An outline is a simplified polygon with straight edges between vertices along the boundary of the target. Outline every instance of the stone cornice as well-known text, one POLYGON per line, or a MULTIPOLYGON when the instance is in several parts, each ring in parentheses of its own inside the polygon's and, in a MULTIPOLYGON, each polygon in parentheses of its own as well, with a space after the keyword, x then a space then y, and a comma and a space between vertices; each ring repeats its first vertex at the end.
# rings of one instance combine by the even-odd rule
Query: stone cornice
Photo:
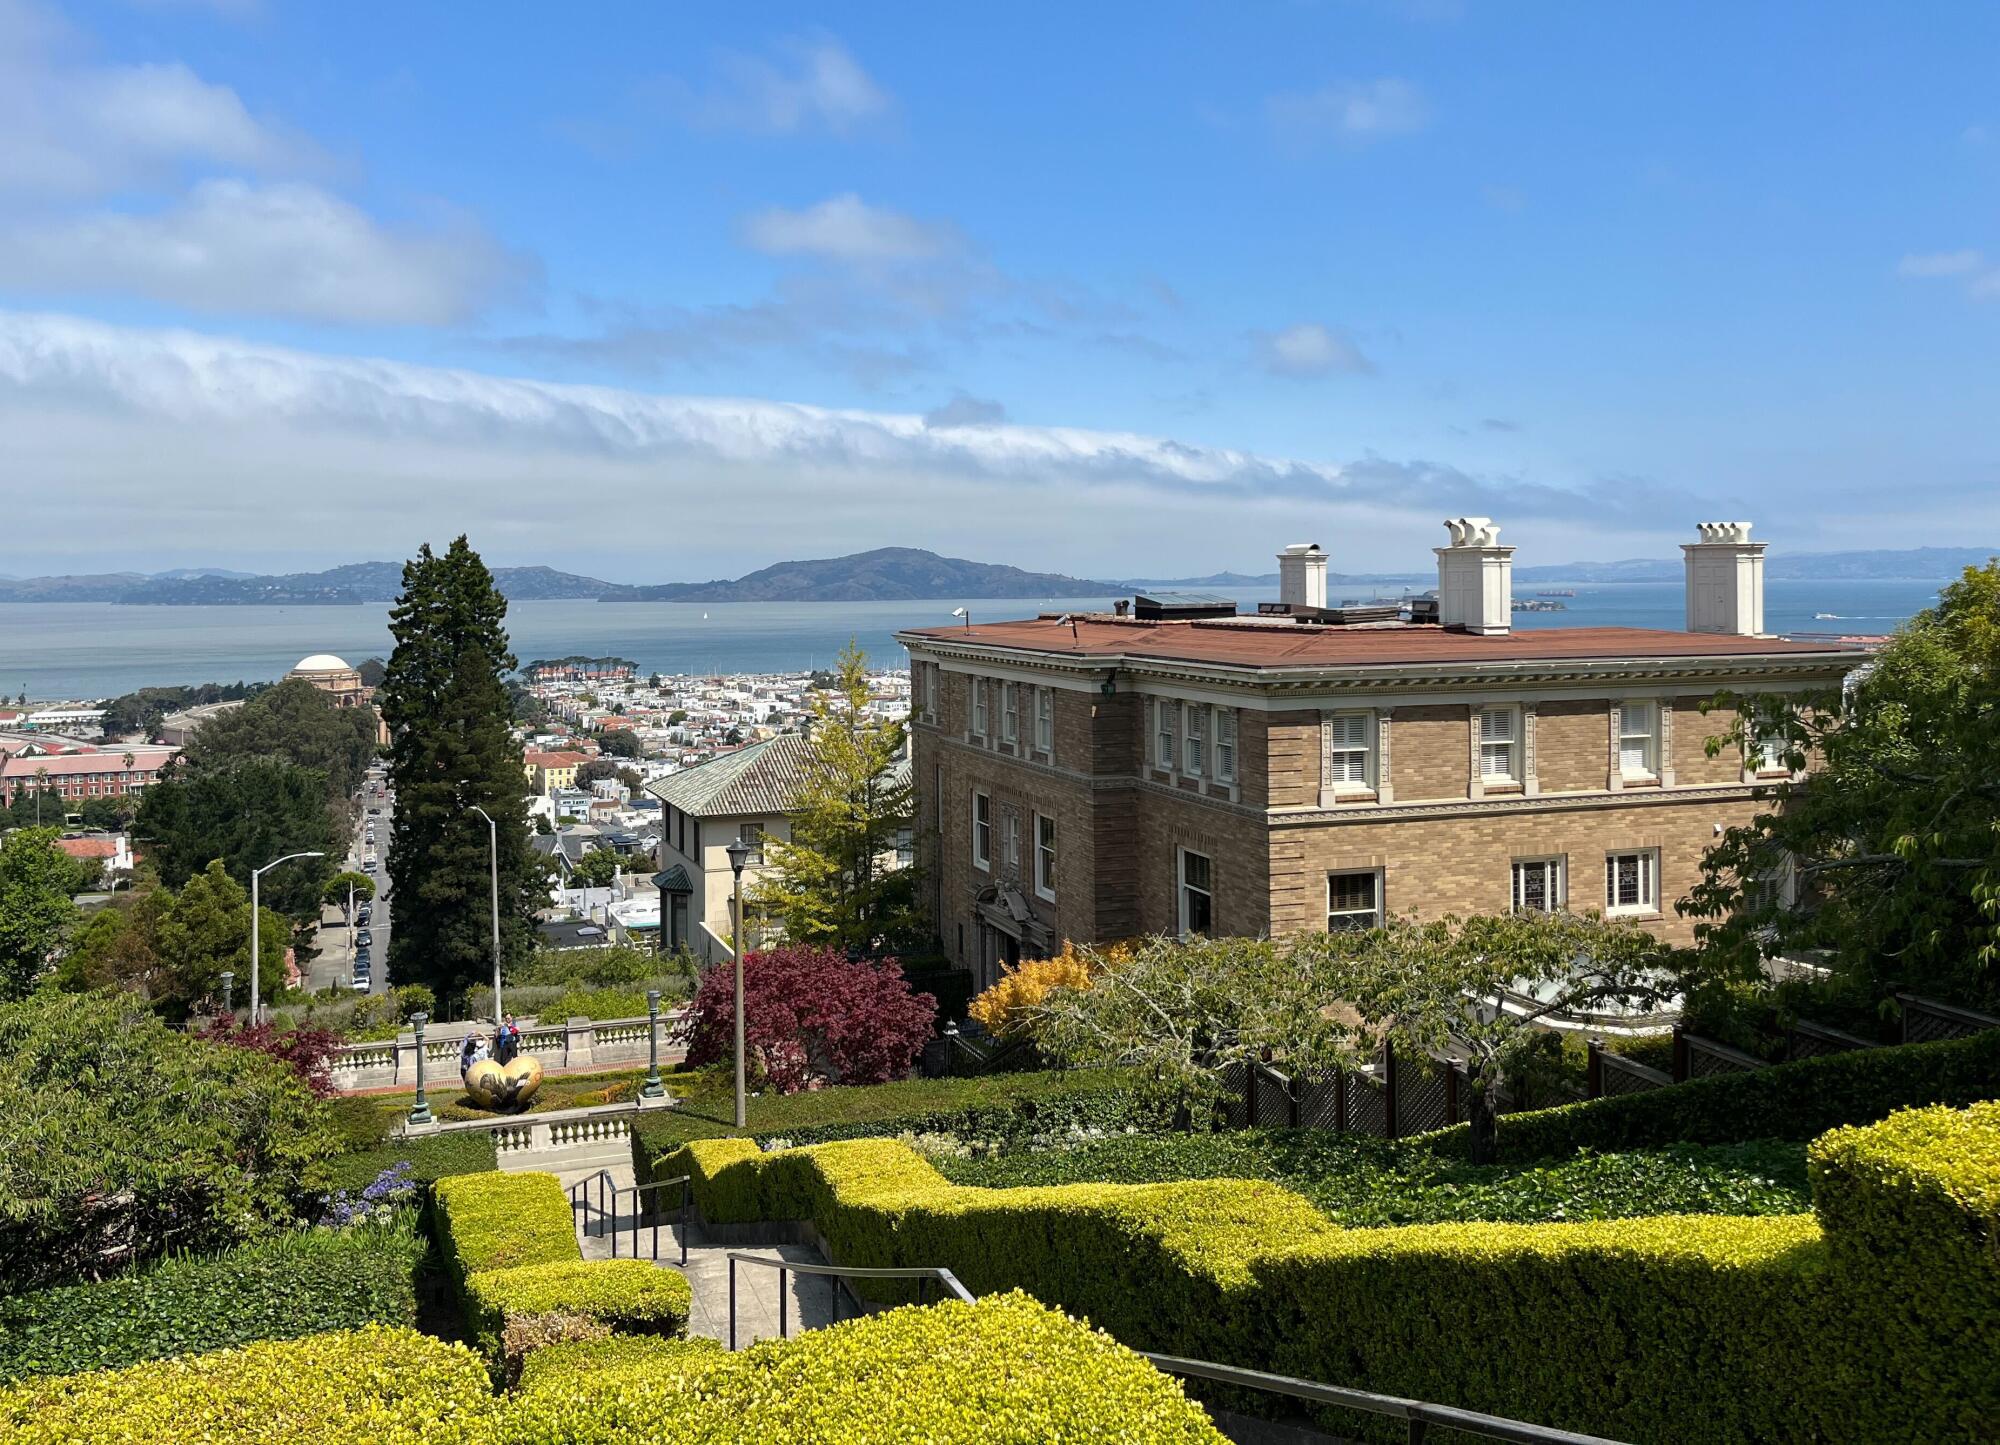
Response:
POLYGON ((1695 691, 1791 684, 1833 684, 1868 659, 1865 653, 1843 650, 1809 653, 1765 653, 1662 657, 1538 659, 1302 667, 1256 667, 1117 654, 1080 655, 898 633, 899 642, 926 656, 1001 667, 1024 667, 1099 680, 1153 680, 1246 689, 1269 696, 1332 696, 1385 691, 1545 687, 1573 688, 1586 685, 1686 684, 1695 691))

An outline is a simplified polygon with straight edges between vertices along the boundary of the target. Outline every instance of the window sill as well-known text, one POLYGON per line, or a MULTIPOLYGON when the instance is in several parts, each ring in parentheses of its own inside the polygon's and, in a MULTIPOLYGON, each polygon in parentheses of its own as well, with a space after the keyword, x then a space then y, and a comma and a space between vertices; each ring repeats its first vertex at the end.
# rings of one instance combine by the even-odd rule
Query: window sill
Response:
POLYGON ((1657 774, 1650 772, 1623 772, 1620 774, 1622 785, 1626 788, 1659 786, 1661 781, 1657 774))
POLYGON ((1653 906, 1643 907, 1609 907, 1604 910, 1603 916, 1608 919, 1617 919, 1623 921, 1658 921, 1664 918, 1663 913, 1653 906))
POLYGON ((990 862, 983 862, 976 858, 972 859, 972 866, 979 871, 991 873, 991 866, 990 862))
POLYGON ((1333 807, 1359 803, 1373 803, 1378 801, 1378 793, 1372 789, 1330 789, 1327 795, 1333 807))
POLYGON ((1053 904, 1057 902, 1057 896, 1054 892, 1042 890, 1038 885, 1034 892, 1037 899, 1053 904))
POLYGON ((1523 785, 1520 781, 1510 778, 1486 778, 1482 777, 1479 781, 1484 794, 1488 796, 1520 794, 1524 791, 1523 785))

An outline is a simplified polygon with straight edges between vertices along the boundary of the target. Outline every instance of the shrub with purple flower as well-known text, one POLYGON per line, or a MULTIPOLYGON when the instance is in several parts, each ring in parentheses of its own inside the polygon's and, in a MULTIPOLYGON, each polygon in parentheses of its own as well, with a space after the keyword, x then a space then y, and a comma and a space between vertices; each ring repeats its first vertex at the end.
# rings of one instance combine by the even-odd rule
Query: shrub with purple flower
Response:
POLYGON ((405 1206, 415 1203, 420 1186, 413 1177, 413 1165, 407 1160, 399 1161, 385 1169, 356 1195, 345 1189, 338 1190, 328 1196, 321 1223, 327 1227, 342 1228, 357 1224, 390 1220, 405 1206))

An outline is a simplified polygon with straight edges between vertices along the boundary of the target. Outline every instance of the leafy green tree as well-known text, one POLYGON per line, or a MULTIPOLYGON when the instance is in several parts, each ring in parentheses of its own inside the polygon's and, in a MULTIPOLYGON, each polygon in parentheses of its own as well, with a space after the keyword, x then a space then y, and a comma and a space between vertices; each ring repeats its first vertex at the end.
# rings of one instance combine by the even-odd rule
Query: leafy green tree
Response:
POLYGON ((60 825, 65 817, 68 802, 44 782, 39 786, 21 785, 9 806, 0 812, 5 827, 28 828, 60 825))
POLYGON ((57 846, 58 829, 24 829, 8 835, 0 849, 0 999, 17 999, 29 993, 62 952, 79 923, 79 911, 71 898, 79 882, 77 863, 57 846))
POLYGON ((546 901, 546 872, 531 855, 521 748, 510 730, 512 711, 506 675, 515 665, 502 624, 507 606, 481 559, 460 536, 441 557, 425 545, 404 569, 402 593, 390 614, 396 645, 377 701, 392 732, 389 775, 397 796, 388 868, 398 911, 390 962, 396 979, 429 986, 441 1001, 463 999, 470 986, 492 975, 488 824, 472 808, 481 806, 496 821, 504 957, 525 957, 534 945, 534 910, 546 901))
POLYGON ((884 869, 881 856, 894 849, 898 831, 909 824, 913 802, 907 771, 899 766, 904 746, 903 724, 870 715, 865 655, 852 641, 841 653, 831 686, 814 693, 805 775, 790 815, 791 839, 767 842, 767 870, 754 887, 750 901, 794 943, 827 943, 850 951, 902 947, 920 932, 912 870, 884 869))
POLYGON ((1821 1015, 1862 1028, 1899 987, 1984 1009, 2000 1008, 2000 561, 1973 569, 1943 591, 1937 605, 1914 618, 1843 693, 1799 697, 1728 698, 1740 715, 1729 737, 1709 740, 1712 750, 1731 745, 1767 747, 1794 770, 1814 763, 1801 781, 1772 790, 1773 808, 1725 834, 1705 858, 1703 878, 1685 904, 1704 952, 1724 962, 1736 989, 1762 992, 1762 958, 1798 949, 1824 950, 1833 970, 1830 983, 1813 991, 1821 1015))
MULTIPOLYGON (((235 972, 240 997, 246 1000, 250 979, 250 905, 248 895, 216 860, 183 887, 155 925, 153 947, 161 967, 153 1001, 181 1014, 191 1010, 198 1002, 220 996, 220 975, 225 969, 235 972)), ((288 920, 266 908, 260 926, 260 987, 276 989, 284 980, 284 958, 289 930, 288 920)))
POLYGON ((136 803, 128 798, 88 798, 82 802, 81 813, 84 826, 92 831, 113 832, 124 831, 136 812, 136 803))
POLYGON ((1661 942, 1637 927, 1588 915, 1525 913, 1495 916, 1449 917, 1427 922, 1392 918, 1382 927, 1361 932, 1301 935, 1291 950, 1291 964, 1315 980, 1322 998, 1339 1000, 1354 1013, 1356 1043, 1369 1051, 1384 1037, 1421 1056, 1452 1049, 1463 1056, 1469 1083, 1470 1152, 1475 1165, 1494 1162, 1497 1089, 1542 1050, 1546 1032, 1533 1026, 1553 1014, 1661 1007, 1674 998, 1681 983, 1661 942))
POLYGON ((588 851, 570 871, 571 886, 600 888, 610 886, 617 872, 633 872, 633 861, 610 848, 600 847, 588 851))
POLYGON ((1325 1006, 1333 996, 1316 973, 1326 960, 1314 952, 1295 958, 1291 948, 1269 939, 1230 938, 1177 940, 1159 937, 1111 950, 1071 950, 1089 972, 1088 986, 1053 988, 1023 1010, 1027 1031, 1046 1055, 1070 1066, 1130 1068, 1149 1104, 1171 1113, 1182 1126, 1207 1123, 1220 1096, 1222 1072, 1231 1065, 1280 1056, 1293 1066, 1337 1064, 1351 1057, 1351 1035, 1341 1018, 1325 1006))
POLYGON ((236 708, 211 718, 193 734, 174 767, 196 772, 221 770, 244 758, 278 758, 323 775, 329 800, 345 800, 358 790, 361 778, 375 754, 375 717, 369 709, 341 707, 326 693, 295 677, 278 683, 236 708))
POLYGON ((151 842, 162 879, 169 887, 180 888, 218 859, 232 877, 247 888, 251 871, 292 852, 317 851, 327 856, 295 861, 264 876, 260 893, 266 904, 296 919, 316 918, 323 887, 345 847, 344 830, 323 773, 275 756, 244 756, 219 765, 193 764, 183 770, 178 759, 168 778, 144 790, 134 830, 151 842))
POLYGON ((628 730, 614 730, 599 734, 597 739, 601 753, 607 757, 633 760, 643 756, 643 750, 637 737, 628 730))
POLYGON ((365 874, 349 870, 338 873, 328 880, 322 891, 322 902, 345 908, 351 899, 358 902, 372 900, 375 896, 375 882, 365 874))

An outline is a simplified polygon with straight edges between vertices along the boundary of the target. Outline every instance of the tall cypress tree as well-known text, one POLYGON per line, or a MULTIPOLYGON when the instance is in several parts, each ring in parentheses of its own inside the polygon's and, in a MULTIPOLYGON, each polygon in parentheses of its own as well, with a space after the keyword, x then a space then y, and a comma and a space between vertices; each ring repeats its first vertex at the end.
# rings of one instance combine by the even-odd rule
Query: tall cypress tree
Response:
POLYGON ((488 824, 472 808, 483 807, 498 824, 499 882, 503 958, 522 959, 534 947, 534 913, 547 899, 545 876, 529 847, 523 751, 510 732, 511 707, 504 676, 516 666, 502 625, 507 606, 485 565, 461 535, 441 557, 426 544, 404 569, 403 590, 389 618, 396 643, 377 701, 392 734, 389 775, 397 796, 388 861, 394 911, 390 963, 393 981, 428 985, 440 999, 458 999, 492 976, 488 824))

